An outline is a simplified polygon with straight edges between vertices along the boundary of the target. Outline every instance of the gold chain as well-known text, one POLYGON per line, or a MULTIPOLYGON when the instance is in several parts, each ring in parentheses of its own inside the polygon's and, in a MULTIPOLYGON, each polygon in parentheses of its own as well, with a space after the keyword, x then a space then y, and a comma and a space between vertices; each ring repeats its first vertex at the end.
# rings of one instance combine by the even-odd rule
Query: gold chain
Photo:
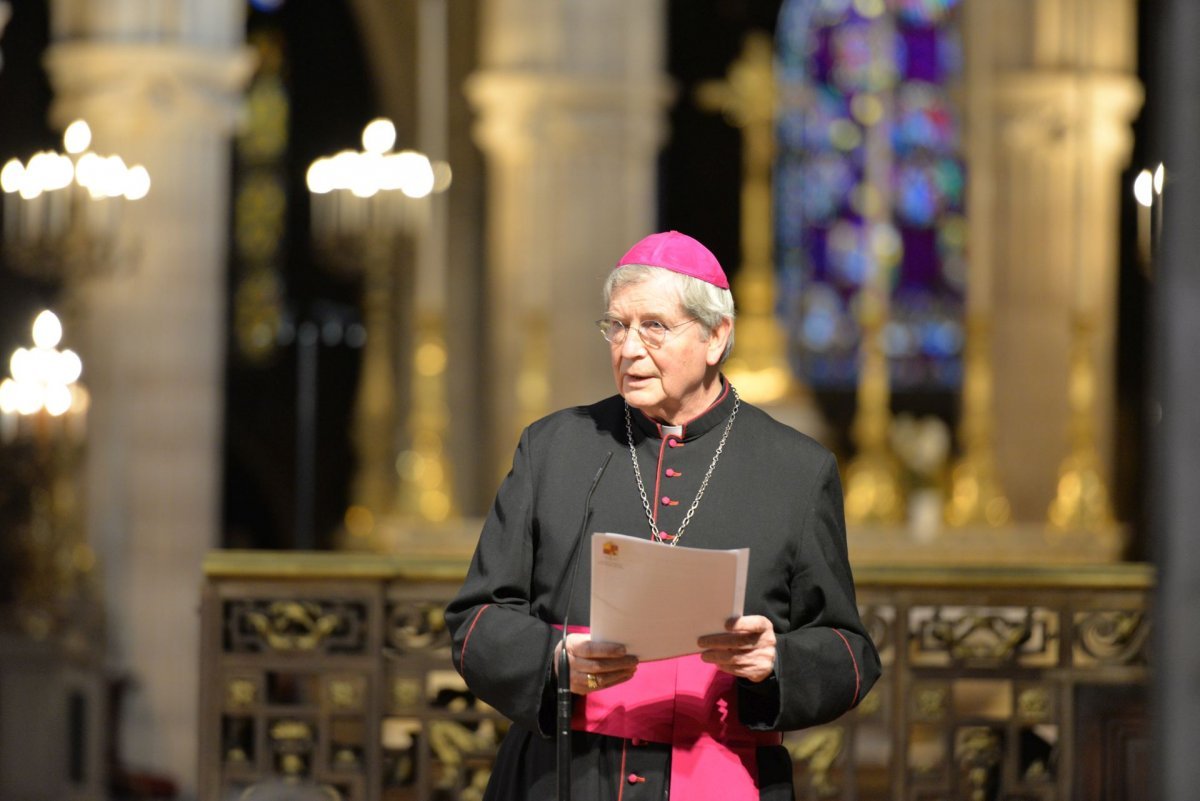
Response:
MULTIPOLYGON (((734 388, 730 387, 735 397, 735 403, 713 457, 695 498, 687 511, 681 524, 668 544, 673 547, 678 543, 695 512, 718 462, 740 407, 740 398, 734 388)), ((630 406, 625 403, 625 423, 628 443, 636 481, 643 505, 652 533, 652 540, 659 542, 665 541, 655 522, 654 515, 644 485, 634 443, 632 428, 630 406)))

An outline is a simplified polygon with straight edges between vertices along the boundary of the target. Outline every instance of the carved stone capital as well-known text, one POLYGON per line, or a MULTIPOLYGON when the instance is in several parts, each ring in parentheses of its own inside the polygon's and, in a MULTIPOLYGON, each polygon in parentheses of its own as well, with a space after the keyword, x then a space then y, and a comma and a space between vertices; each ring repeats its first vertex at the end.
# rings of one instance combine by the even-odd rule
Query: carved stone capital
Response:
POLYGON ((1075 146, 1086 140, 1101 147, 1101 152, 1119 160, 1127 158, 1132 146, 1131 124, 1142 104, 1144 95, 1140 82, 1131 75, 1113 72, 1082 73, 1062 70, 1009 73, 999 78, 996 84, 997 112, 1000 118, 1003 141, 1012 150, 1055 150, 1075 146))
POLYGON ((480 115, 475 127, 475 138, 480 147, 492 157, 507 160, 522 160, 536 153, 597 147, 611 148, 614 141, 622 141, 635 150, 657 150, 666 136, 665 109, 673 93, 666 79, 639 85, 608 78, 568 76, 546 72, 511 70, 493 70, 475 74, 466 84, 467 97, 480 115))
POLYGON ((49 115, 56 124, 63 125, 76 118, 86 118, 94 127, 111 133, 184 132, 199 129, 223 135, 233 129, 240 114, 242 90, 255 66, 251 48, 212 50, 171 44, 66 42, 50 46, 44 61, 57 95, 49 115))

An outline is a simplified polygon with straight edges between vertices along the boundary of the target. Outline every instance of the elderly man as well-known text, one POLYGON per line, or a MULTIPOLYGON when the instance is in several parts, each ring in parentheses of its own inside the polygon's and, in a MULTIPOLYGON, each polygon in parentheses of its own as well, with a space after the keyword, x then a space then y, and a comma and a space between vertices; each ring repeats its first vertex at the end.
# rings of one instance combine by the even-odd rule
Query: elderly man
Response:
POLYGON ((485 525, 467 579, 445 615, 453 633, 455 665, 474 693, 514 721, 501 747, 487 793, 489 799, 550 799, 555 795, 554 690, 560 632, 570 593, 571 624, 588 618, 589 588, 586 565, 577 583, 568 581, 586 497, 599 467, 614 455, 595 486, 589 530, 624 533, 684 547, 750 550, 745 615, 697 642, 697 654, 641 664, 619 644, 592 641, 572 624, 566 641, 574 706, 572 722, 572 794, 575 799, 792 799, 792 767, 779 733, 831 721, 856 705, 879 677, 879 657, 859 618, 847 556, 840 481, 834 457, 821 446, 743 401, 719 370, 733 345, 734 305, 726 277, 715 257, 698 241, 674 231, 647 236, 622 257, 604 285, 606 312, 598 324, 610 354, 618 394, 593 405, 559 411, 527 427, 485 525))

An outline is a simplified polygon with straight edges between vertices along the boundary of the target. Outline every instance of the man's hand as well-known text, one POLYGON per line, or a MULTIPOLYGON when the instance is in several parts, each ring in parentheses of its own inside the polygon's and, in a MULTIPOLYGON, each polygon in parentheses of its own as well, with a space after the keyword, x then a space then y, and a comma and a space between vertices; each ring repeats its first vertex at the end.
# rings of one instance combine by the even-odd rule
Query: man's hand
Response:
MULTIPOLYGON (((566 641, 570 668, 570 686, 573 693, 584 694, 619 684, 631 678, 636 671, 638 660, 636 656, 626 655, 624 645, 590 640, 587 634, 569 634, 566 641)), ((555 650, 554 666, 557 673, 562 644, 558 643, 555 650)))
POLYGON ((774 670, 776 653, 776 638, 772 624, 767 618, 757 615, 751 615, 727 620, 725 633, 706 635, 698 639, 698 646, 704 649, 700 656, 704 661, 715 665, 719 670, 758 683, 769 677, 774 670))

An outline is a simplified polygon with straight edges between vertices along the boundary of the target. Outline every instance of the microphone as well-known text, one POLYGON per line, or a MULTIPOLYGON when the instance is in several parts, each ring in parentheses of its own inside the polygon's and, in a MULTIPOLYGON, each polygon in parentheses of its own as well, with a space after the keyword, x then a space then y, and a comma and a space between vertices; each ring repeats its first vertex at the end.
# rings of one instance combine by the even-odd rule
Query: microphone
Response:
POLYGON ((609 450, 592 481, 585 500, 584 511, 577 536, 570 557, 572 565, 563 620, 557 676, 557 727, 556 731, 558 794, 559 801, 570 801, 570 760, 571 756, 570 733, 570 724, 572 709, 572 697, 570 687, 570 667, 567 649, 567 640, 570 610, 579 563, 579 550, 591 513, 591 500, 600 480, 612 456, 609 450))

